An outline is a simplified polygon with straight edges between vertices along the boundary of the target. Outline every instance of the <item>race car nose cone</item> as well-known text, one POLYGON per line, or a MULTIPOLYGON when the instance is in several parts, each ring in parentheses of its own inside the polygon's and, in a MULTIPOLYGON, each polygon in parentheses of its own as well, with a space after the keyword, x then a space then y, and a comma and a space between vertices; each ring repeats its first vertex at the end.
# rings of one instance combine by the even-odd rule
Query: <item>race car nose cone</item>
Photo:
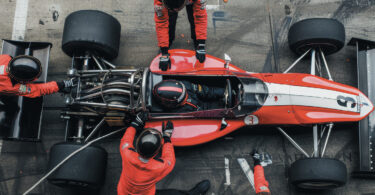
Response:
POLYGON ((374 108, 374 105, 373 104, 368 97, 367 98, 364 94, 360 93, 359 97, 360 101, 359 100, 360 105, 359 106, 360 110, 360 114, 362 117, 366 117, 368 115, 372 112, 373 112, 374 108))

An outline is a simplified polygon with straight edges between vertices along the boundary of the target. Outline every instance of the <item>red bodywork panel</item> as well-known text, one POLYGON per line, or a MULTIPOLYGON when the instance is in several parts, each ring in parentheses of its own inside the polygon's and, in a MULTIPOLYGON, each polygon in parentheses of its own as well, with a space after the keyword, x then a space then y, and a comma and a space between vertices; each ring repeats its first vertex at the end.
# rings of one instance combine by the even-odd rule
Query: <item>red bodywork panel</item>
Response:
MULTIPOLYGON (((159 55, 151 62, 150 71, 155 74, 165 75, 208 76, 227 76, 248 77, 257 78, 263 81, 268 87, 268 96, 263 106, 258 110, 248 115, 253 119, 251 123, 247 123, 247 125, 302 125, 337 122, 352 122, 361 120, 374 110, 373 105, 364 94, 357 89, 353 87, 331 81, 314 75, 297 73, 253 73, 245 71, 229 63, 229 68, 224 67, 224 60, 208 55, 207 54, 205 63, 199 63, 195 56, 195 51, 176 49, 170 51, 170 55, 172 66, 168 71, 161 71, 159 68, 159 55)), ((221 130, 221 119, 172 119, 175 130, 172 137, 172 141, 175 146, 188 146, 200 144, 210 141, 223 136, 246 125, 244 121, 244 116, 239 116, 238 119, 226 119, 228 126, 221 130)), ((152 120, 147 122, 146 126, 161 130, 161 121, 152 120)))

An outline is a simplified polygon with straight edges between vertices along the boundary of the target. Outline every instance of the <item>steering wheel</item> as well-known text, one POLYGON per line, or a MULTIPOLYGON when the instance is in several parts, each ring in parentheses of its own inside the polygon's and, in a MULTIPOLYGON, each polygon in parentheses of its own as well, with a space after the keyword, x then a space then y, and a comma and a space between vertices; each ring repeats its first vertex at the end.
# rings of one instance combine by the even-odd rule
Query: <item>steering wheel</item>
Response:
POLYGON ((224 94, 225 106, 225 108, 229 108, 232 107, 232 93, 231 84, 229 79, 227 79, 226 82, 226 86, 224 94))

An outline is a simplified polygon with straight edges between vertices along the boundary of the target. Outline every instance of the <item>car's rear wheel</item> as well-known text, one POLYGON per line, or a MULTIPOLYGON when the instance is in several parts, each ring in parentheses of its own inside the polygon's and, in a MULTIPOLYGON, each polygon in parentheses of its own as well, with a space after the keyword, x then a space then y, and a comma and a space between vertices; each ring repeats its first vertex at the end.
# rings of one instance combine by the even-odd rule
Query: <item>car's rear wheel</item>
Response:
MULTIPOLYGON (((103 148, 96 146, 89 146, 72 157, 53 173, 48 177, 48 181, 53 184, 66 188, 87 189, 91 190, 100 188, 104 184, 105 173, 107 161, 107 152, 103 148)), ((82 146, 81 144, 69 143, 59 143, 52 146, 49 156, 48 170, 51 170, 65 158, 80 147, 82 146)))
POLYGON ((66 18, 64 28, 62 43, 62 49, 67 55, 71 56, 83 56, 87 51, 94 52, 98 55, 103 57, 107 59, 112 59, 118 56, 120 40, 121 30, 121 26, 118 20, 112 16, 108 14, 101 11, 93 10, 81 10, 72 13, 66 18))
POLYGON ((325 55, 329 55, 338 51, 344 46, 345 42, 345 29, 342 23, 337 20, 333 19, 325 18, 314 18, 310 19, 306 19, 295 23, 290 27, 288 35, 288 40, 290 49, 294 52, 300 55, 307 51, 308 49, 313 48, 318 48, 322 49, 325 55))
POLYGON ((342 186, 346 183, 347 179, 347 172, 345 164, 339 160, 327 158, 307 158, 295 161, 291 166, 289 171, 290 175, 290 182, 297 187, 305 189, 311 189, 315 190, 324 189, 331 189, 336 188, 342 186))

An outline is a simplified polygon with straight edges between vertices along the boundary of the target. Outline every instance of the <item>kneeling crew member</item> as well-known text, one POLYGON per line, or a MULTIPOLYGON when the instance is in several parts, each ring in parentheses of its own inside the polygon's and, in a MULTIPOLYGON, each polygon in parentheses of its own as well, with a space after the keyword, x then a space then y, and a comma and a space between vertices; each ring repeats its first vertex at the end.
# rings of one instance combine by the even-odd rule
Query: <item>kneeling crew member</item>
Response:
POLYGON ((186 6, 186 9, 190 25, 191 33, 191 37, 194 43, 194 47, 196 51, 196 57, 199 62, 202 63, 205 61, 206 52, 205 47, 205 43, 207 35, 207 14, 205 6, 206 4, 206 0, 154 0, 155 17, 154 17, 156 28, 158 42, 162 55, 160 58, 159 67, 161 70, 165 71, 169 68, 171 64, 168 51, 173 42, 175 38, 176 22, 178 16, 178 12, 186 6))
MULTIPOLYGON (((188 81, 168 80, 164 80, 155 85, 153 92, 153 96, 157 102, 167 109, 171 109, 171 112, 182 112, 197 111, 203 109, 207 109, 205 103, 213 100, 217 100, 223 98, 225 89, 224 88, 207 86, 207 85, 196 84, 188 81)), ((224 104, 224 100, 222 103, 224 104)))
POLYGON ((0 55, 0 95, 17 96, 23 96, 33 98, 59 92, 59 91, 73 86, 72 80, 68 80, 56 82, 55 81, 44 83, 30 83, 33 81, 37 80, 42 73, 42 69, 41 62, 36 58, 32 56, 18 56, 12 59, 12 57, 8 55, 0 55))
POLYGON ((155 184, 171 172, 175 164, 175 158, 174 149, 171 140, 173 129, 173 122, 168 121, 166 126, 162 125, 163 136, 158 130, 149 128, 143 130, 144 125, 147 117, 143 112, 137 114, 136 118, 127 129, 120 143, 120 150, 122 161, 122 171, 118 185, 118 195, 141 194, 141 195, 168 194, 203 194, 209 189, 209 182, 207 181, 200 182, 196 187, 189 191, 183 191, 171 189, 156 191, 155 184), (133 143, 136 132, 140 133, 136 141, 135 148, 133 143), (160 158, 155 157, 159 152, 162 147, 162 153, 160 158), (164 140, 164 144, 162 144, 163 138, 164 140))

